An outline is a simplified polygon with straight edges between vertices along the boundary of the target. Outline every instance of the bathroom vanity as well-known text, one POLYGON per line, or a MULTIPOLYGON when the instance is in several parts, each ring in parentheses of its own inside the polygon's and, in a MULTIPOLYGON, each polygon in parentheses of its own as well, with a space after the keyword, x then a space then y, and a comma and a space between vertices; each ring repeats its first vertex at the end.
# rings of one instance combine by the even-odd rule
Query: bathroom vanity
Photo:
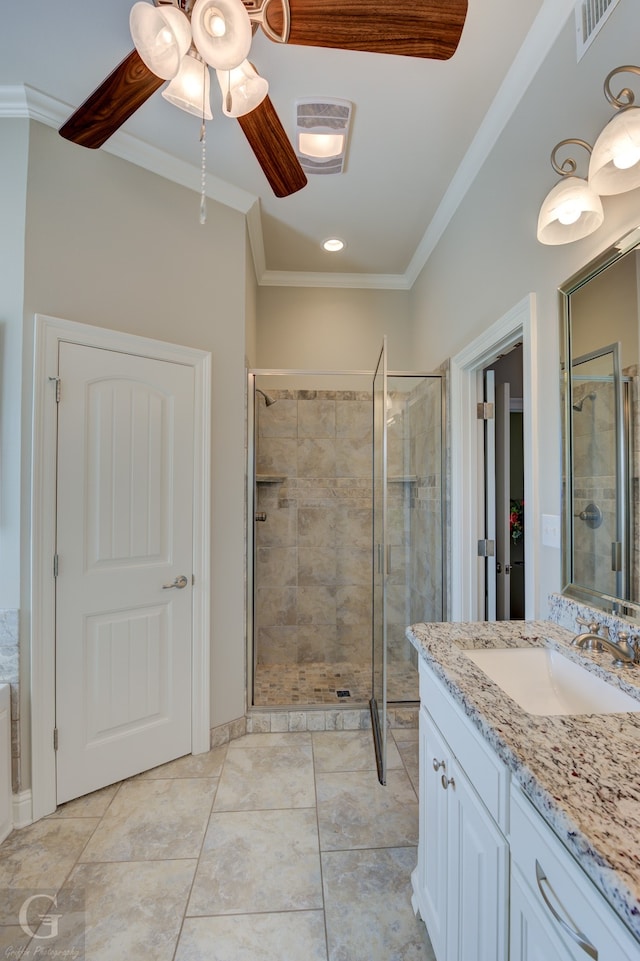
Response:
MULTIPOLYGON (((578 651, 570 645, 571 632, 549 621, 527 622, 417 624, 406 633, 420 656, 420 833, 417 865, 412 877, 414 908, 427 924, 437 961, 585 961, 640 961, 640 667, 614 668, 609 654, 578 651), (525 709, 468 656, 477 650, 524 650, 550 652, 556 659, 587 667, 590 680, 605 681, 623 698, 624 711, 596 699, 598 713, 539 714, 525 709)), ((530 667, 520 668, 528 677, 528 694, 537 686, 530 667)))

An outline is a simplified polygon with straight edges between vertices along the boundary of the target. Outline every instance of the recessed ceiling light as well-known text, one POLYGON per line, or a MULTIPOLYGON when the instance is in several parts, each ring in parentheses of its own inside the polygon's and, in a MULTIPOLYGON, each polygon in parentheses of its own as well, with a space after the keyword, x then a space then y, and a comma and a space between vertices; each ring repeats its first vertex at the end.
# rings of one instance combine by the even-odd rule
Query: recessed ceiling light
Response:
POLYGON ((345 245, 344 241, 338 238, 329 238, 323 242, 322 246, 326 251, 331 252, 338 252, 344 249, 345 245))

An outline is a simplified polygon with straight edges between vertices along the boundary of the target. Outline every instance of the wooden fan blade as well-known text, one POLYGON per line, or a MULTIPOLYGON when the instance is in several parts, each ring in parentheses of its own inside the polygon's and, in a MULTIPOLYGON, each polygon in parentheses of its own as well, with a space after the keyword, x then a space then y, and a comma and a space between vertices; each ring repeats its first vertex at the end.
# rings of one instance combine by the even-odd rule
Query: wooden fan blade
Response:
MULTIPOLYGON (((383 0, 290 0, 291 25, 288 43, 444 60, 452 56, 458 45, 467 14, 468 0, 404 0, 400 3, 383 0)), ((278 34, 282 34, 282 7, 274 2, 267 9, 267 23, 278 34)))
POLYGON ((276 197, 286 197, 303 188, 307 184, 307 179, 270 98, 267 96, 257 108, 237 119, 276 197))
POLYGON ((61 136, 80 145, 90 148, 100 148, 109 138, 164 82, 147 68, 137 52, 133 50, 73 114, 60 129, 61 136))

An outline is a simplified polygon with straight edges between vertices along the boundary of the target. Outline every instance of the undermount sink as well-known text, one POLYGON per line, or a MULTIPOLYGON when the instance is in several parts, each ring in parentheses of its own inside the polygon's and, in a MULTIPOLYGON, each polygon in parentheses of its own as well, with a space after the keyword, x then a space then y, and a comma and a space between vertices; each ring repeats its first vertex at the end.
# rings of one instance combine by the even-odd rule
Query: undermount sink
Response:
POLYGON ((527 713, 538 715, 602 714, 640 711, 640 702, 621 690, 551 648, 466 649, 465 654, 527 713))

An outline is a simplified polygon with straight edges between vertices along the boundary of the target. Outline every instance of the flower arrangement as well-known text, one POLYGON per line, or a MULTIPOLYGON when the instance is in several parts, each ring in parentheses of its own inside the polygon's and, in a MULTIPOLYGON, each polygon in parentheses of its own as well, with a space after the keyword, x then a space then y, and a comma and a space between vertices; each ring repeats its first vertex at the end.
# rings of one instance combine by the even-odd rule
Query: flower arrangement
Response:
POLYGON ((516 500, 512 499, 510 502, 510 532, 513 543, 517 543, 523 535, 524 531, 524 500, 516 500))

